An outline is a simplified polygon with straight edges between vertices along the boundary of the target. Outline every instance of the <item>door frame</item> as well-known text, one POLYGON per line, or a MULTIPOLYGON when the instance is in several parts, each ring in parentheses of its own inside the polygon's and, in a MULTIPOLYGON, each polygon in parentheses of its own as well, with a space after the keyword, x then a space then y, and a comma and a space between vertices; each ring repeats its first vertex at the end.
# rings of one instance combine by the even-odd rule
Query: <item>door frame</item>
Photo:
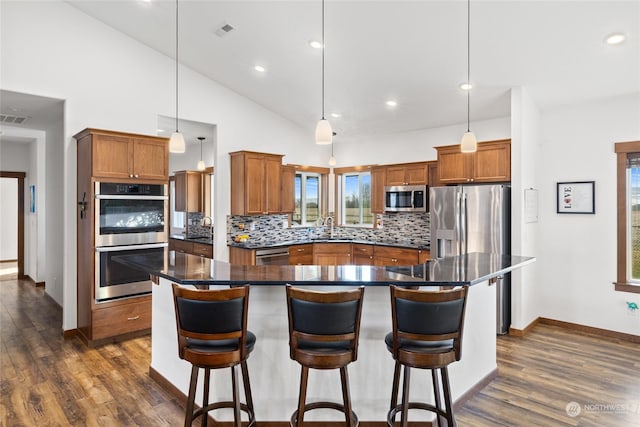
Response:
POLYGON ((25 220, 24 215, 25 214, 24 207, 25 201, 24 184, 26 173, 24 172, 10 172, 0 171, 0 178, 14 178, 18 180, 18 187, 17 191, 18 195, 18 214, 17 257, 17 267, 18 269, 17 276, 20 280, 25 279, 24 270, 24 224, 25 220))

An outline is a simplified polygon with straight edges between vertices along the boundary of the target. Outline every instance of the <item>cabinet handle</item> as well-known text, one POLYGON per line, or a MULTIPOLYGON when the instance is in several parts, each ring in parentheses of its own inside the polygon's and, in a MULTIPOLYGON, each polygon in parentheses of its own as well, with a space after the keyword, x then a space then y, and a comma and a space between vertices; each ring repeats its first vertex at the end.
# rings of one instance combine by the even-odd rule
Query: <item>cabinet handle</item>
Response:
POLYGON ((129 177, 132 178, 133 178, 133 174, 129 174, 129 177))
POLYGON ((297 252, 304 252, 304 249, 297 249, 297 252))
POLYGON ((132 317, 128 317, 127 320, 129 321, 138 320, 140 318, 139 314, 138 316, 132 317))
POLYGON ((135 178, 139 178, 139 175, 137 174, 134 175, 135 178))

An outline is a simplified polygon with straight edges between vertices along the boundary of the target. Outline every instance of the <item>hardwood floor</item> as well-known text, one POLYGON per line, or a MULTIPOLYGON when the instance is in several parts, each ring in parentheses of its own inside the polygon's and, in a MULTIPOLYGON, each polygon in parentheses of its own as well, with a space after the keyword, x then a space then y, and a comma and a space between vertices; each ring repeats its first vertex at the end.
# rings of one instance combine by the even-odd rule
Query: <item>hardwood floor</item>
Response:
MULTIPOLYGON (((29 281, 3 281, 0 291, 0 426, 178 426, 183 424, 184 410, 181 404, 159 387, 147 374, 150 356, 150 340, 147 336, 89 350, 77 337, 64 340, 61 335, 61 310, 29 281)), ((640 345, 632 343, 599 337, 548 325, 537 325, 525 338, 503 337, 498 338, 499 377, 455 412, 459 427, 473 426, 640 426, 640 345), (580 412, 576 417, 568 417, 566 409, 568 402, 577 402, 580 412)), ((474 357, 464 353, 462 357, 474 357)))

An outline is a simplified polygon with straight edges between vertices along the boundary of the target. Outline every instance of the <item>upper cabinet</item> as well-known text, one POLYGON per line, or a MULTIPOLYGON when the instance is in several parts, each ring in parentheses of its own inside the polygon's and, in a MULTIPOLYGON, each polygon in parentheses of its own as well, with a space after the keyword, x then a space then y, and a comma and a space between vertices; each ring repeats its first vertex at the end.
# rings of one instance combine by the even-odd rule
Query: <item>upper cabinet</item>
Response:
POLYGON ((464 183, 472 183, 507 182, 511 180, 511 141, 508 139, 478 143, 477 153, 461 153, 459 145, 435 147, 438 153, 438 161, 437 168, 440 185, 464 183))
POLYGON ((428 183, 428 169, 427 162, 420 162, 418 163, 408 163, 396 165, 388 165, 386 168, 386 176, 385 185, 389 186, 408 185, 419 185, 428 183))
POLYGON ((203 191, 202 187, 203 175, 200 171, 179 171, 175 173, 175 210, 181 212, 203 212, 203 191))
POLYGON ((382 166, 375 166, 371 168, 371 213, 383 213, 385 205, 384 200, 385 195, 384 191, 386 176, 386 167, 382 166))
POLYGON ((92 176, 96 178, 102 178, 119 181, 166 181, 168 177, 169 162, 168 139, 161 137, 138 135, 120 132, 92 129, 86 129, 74 136, 80 144, 90 143, 91 148, 92 176))
POLYGON ((282 155, 244 151, 230 152, 231 164, 231 215, 261 215, 281 212, 282 172, 282 155))
POLYGON ((281 171, 281 213, 293 213, 295 210, 295 182, 296 168, 292 165, 283 165, 281 171))

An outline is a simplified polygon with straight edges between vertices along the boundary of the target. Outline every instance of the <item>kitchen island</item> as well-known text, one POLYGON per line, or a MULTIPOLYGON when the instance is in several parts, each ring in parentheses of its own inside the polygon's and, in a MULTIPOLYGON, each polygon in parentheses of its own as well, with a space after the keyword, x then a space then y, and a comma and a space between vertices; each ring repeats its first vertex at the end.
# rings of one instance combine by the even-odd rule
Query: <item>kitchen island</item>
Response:
MULTIPOLYGON (((350 384, 354 410, 361 420, 384 424, 389 404, 394 363, 384 343, 384 337, 391 329, 389 284, 414 287, 470 285, 462 348, 462 360, 451 365, 450 372, 453 400, 463 400, 497 375, 495 322, 496 294, 492 279, 532 262, 535 258, 484 254, 474 254, 431 261, 410 267, 334 266, 241 266, 184 254, 170 252, 168 260, 159 261, 143 256, 129 260, 158 278, 152 292, 152 351, 150 375, 163 386, 178 395, 187 395, 190 365, 179 359, 171 283, 203 289, 251 284, 249 308, 249 329, 257 335, 257 343, 248 361, 257 420, 285 426, 296 407, 299 382, 300 366, 289 358, 287 311, 284 284, 321 290, 335 290, 365 285, 358 360, 349 366, 350 384)), ((309 379, 308 400, 341 400, 339 375, 335 372, 313 370, 309 379)), ((411 399, 433 401, 429 373, 417 371, 412 382, 411 399)), ((226 369, 212 374, 212 399, 229 400, 231 391, 230 376, 226 369)), ((340 414, 333 411, 312 411, 305 420, 341 420, 340 414)), ((410 416, 410 420, 429 420, 432 415, 414 412, 410 416)), ((233 419, 231 412, 221 411, 216 418, 226 421, 233 419)), ((201 401, 201 388, 196 397, 201 401)))

